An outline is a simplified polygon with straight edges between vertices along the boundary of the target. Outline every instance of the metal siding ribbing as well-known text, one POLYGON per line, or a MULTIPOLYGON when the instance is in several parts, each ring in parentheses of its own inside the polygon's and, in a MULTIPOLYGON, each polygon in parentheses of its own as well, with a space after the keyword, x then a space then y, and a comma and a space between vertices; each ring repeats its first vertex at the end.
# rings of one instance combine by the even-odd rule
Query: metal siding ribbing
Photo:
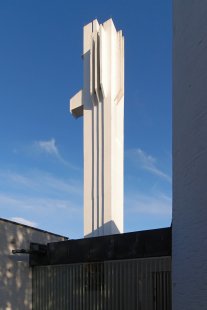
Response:
POLYGON ((113 261, 85 264, 76 264, 49 266, 33 267, 33 310, 124 310, 171 310, 171 257, 163 257, 161 258, 155 258, 113 261))

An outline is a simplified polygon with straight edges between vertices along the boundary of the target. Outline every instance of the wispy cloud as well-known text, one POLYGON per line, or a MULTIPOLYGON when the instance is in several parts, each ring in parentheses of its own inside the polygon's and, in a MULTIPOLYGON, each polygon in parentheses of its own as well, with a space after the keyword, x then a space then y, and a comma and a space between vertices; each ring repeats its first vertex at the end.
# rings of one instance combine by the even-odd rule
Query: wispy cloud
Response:
POLYGON ((4 193, 0 192, 0 217, 31 226, 36 227, 56 233, 64 235, 70 235, 70 237, 80 238, 82 229, 82 201, 77 201, 74 199, 70 199, 70 197, 59 198, 51 198, 47 196, 40 197, 32 196, 16 193, 4 193))
MULTIPOLYGON (((82 180, 76 179, 71 179, 55 176, 44 171, 32 170, 25 173, 21 173, 14 171, 0 171, 0 206, 4 213, 10 210, 14 215, 14 212, 21 211, 24 215, 26 212, 40 216, 43 214, 46 216, 52 214, 56 216, 62 212, 70 213, 71 217, 79 213, 82 208, 83 191, 82 188, 82 180)), ((22 215, 18 213, 17 217, 22 217, 22 215)))
POLYGON ((46 172, 38 170, 33 170, 26 173, 20 173, 13 171, 0 171, 0 185, 7 185, 7 188, 14 188, 26 190, 24 189, 30 189, 33 191, 39 192, 44 194, 49 192, 65 194, 71 195, 82 196, 82 182, 79 180, 58 177, 46 172))
POLYGON ((32 187, 36 185, 34 183, 32 179, 33 178, 29 178, 25 175, 17 173, 13 171, 14 172, 8 171, 0 171, 0 179, 2 179, 5 185, 5 182, 10 184, 18 184, 18 186, 32 187))
POLYGON ((34 222, 23 218, 21 217, 12 217, 10 220, 15 222, 29 226, 36 227, 38 226, 37 223, 34 222))
POLYGON ((46 140, 35 141, 33 144, 33 149, 38 152, 41 153, 51 156, 63 164, 74 170, 78 170, 80 169, 76 166, 70 163, 66 160, 64 159, 59 150, 55 139, 54 138, 50 138, 52 139, 46 140))
POLYGON ((39 149, 40 150, 51 155, 53 155, 59 157, 60 155, 59 151, 56 145, 56 142, 54 138, 51 139, 47 141, 36 141, 35 143, 36 145, 39 149))
POLYGON ((31 226, 37 226, 47 230, 63 234, 63 231, 72 230, 79 232, 74 223, 80 223, 82 220, 83 196, 83 188, 82 179, 76 175, 68 179, 68 173, 66 176, 49 173, 45 171, 32 169, 23 172, 15 170, 0 170, 0 212, 1 217, 24 223, 25 224, 31 226), (23 220, 30 221, 28 222, 23 221, 23 220))
POLYGON ((125 200, 126 208, 127 212, 139 214, 143 214, 151 216, 158 216, 171 218, 172 210, 172 202, 171 197, 166 195, 163 193, 144 193, 146 194, 140 193, 134 193, 136 192, 128 194, 125 200))
POLYGON ((130 157, 135 163, 138 167, 147 171, 152 174, 162 178, 169 182, 171 182, 171 177, 160 169, 157 165, 157 159, 143 151, 142 149, 138 148, 136 149, 135 149, 128 151, 128 153, 130 157))
POLYGON ((71 216, 80 212, 81 207, 77 204, 72 202, 68 199, 59 199, 57 198, 51 199, 47 197, 37 198, 33 196, 27 197, 29 196, 23 195, 0 193, 0 206, 4 207, 5 210, 14 210, 11 212, 32 212, 32 214, 45 215, 51 214, 52 213, 56 213, 56 215, 63 210, 69 211, 71 214, 71 216))

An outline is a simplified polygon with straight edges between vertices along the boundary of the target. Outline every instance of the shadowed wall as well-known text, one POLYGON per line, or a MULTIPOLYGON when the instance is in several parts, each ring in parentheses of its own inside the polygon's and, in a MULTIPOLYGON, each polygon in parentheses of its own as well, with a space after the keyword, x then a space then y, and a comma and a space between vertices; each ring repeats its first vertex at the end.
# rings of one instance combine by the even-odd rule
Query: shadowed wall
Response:
POLYGON ((173 284, 173 310, 207 310, 207 304, 207 190, 207 0, 174 0, 173 37, 173 133, 173 236, 172 266, 173 284))
POLYGON ((49 242, 62 241, 66 239, 66 238, 47 232, 42 231, 31 227, 14 223, 6 220, 0 219, 0 290, 0 310, 32 310, 32 277, 31 268, 29 268, 29 258, 27 254, 21 254, 13 255, 11 250, 18 249, 29 249, 30 242, 35 242, 45 244, 49 242))

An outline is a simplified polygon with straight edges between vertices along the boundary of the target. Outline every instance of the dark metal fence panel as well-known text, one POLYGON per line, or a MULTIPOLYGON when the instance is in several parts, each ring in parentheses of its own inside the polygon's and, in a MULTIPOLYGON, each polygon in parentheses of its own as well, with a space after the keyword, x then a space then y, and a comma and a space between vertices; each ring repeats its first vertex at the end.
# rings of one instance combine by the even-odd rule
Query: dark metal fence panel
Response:
POLYGON ((33 310, 129 310, 171 310, 171 257, 161 257, 159 258, 138 259, 89 263, 84 263, 63 265, 43 266, 33 267, 33 310))

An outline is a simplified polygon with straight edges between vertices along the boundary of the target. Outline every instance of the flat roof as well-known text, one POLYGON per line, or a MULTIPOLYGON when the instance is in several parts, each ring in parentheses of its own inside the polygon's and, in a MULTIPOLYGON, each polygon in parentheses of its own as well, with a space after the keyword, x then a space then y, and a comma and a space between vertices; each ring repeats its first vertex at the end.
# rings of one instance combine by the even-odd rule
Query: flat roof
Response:
POLYGON ((6 222, 16 225, 31 229, 41 232, 50 234, 55 236, 60 237, 67 239, 69 239, 68 237, 64 236, 48 231, 41 229, 35 227, 20 223, 10 220, 2 218, 0 218, 0 221, 6 222))
POLYGON ((171 256, 171 247, 172 243, 171 238, 171 227, 165 228, 142 231, 97 237, 85 238, 86 239, 71 240, 49 243, 42 248, 39 254, 37 250, 39 244, 31 243, 30 248, 31 253, 30 256, 30 266, 53 265, 78 263, 101 262, 101 261, 129 259, 154 257, 171 256), (42 250, 44 250, 44 255, 42 251, 42 250))

